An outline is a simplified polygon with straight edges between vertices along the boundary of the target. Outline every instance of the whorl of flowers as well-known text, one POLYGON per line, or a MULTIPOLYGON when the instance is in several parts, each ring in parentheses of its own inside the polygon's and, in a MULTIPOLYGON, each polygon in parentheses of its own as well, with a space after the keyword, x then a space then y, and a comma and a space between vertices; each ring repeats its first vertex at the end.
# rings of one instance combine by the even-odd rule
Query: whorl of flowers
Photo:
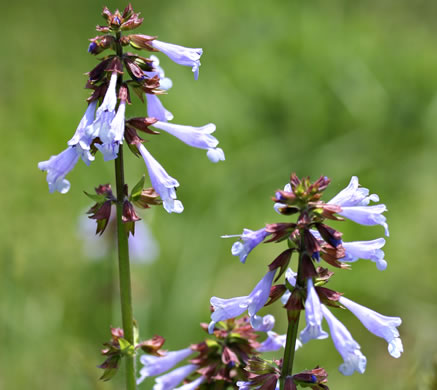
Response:
POLYGON ((116 11, 112 13, 105 7, 102 14, 107 24, 96 28, 100 34, 90 40, 88 52, 94 55, 110 52, 99 59, 99 63, 89 72, 86 87, 92 91, 86 111, 66 149, 48 160, 39 163, 38 167, 47 173, 47 180, 50 192, 67 193, 70 188, 70 183, 65 177, 74 168, 80 157, 88 166, 95 158, 96 153, 100 151, 105 162, 119 158, 121 145, 125 142, 136 156, 141 155, 145 162, 153 188, 159 196, 166 211, 170 213, 181 213, 183 209, 182 202, 176 199, 176 189, 179 185, 178 181, 169 175, 161 165, 143 145, 144 140, 137 135, 138 131, 152 136, 160 133, 151 127, 170 134, 190 146, 206 150, 209 160, 217 162, 225 159, 223 150, 217 147, 219 142, 212 134, 217 127, 211 123, 198 127, 169 123, 173 116, 170 111, 166 110, 160 100, 172 86, 172 81, 166 77, 157 57, 153 55, 148 58, 136 53, 122 50, 128 47, 139 51, 146 50, 157 54, 161 52, 178 64, 191 67, 196 79, 198 78, 202 48, 190 48, 158 41, 155 36, 131 33, 142 24, 144 19, 128 5, 123 12, 116 11), (133 92, 143 103, 147 100, 147 116, 130 118, 125 116, 133 92))

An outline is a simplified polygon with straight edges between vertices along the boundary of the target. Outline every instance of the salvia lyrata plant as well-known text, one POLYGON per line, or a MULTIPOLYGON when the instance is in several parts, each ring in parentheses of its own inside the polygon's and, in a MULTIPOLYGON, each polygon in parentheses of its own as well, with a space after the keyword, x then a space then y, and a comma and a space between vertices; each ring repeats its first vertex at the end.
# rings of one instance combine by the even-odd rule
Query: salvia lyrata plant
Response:
POLYGON ((172 81, 166 77, 156 56, 145 57, 125 50, 126 47, 164 54, 178 64, 191 67, 195 78, 198 78, 202 49, 192 49, 160 41, 154 36, 129 33, 142 24, 143 19, 128 5, 123 12, 103 10, 106 25, 97 27, 99 35, 91 39, 88 51, 95 56, 109 51, 88 74, 86 88, 92 90, 85 113, 65 150, 37 166, 46 173, 50 192, 68 193, 71 184, 65 177, 81 158, 87 166, 101 153, 105 161, 115 160, 115 195, 110 184, 96 185, 95 194, 86 193, 96 204, 87 212, 97 223, 96 234, 103 234, 111 218, 111 211, 115 205, 122 319, 123 328, 111 328, 111 340, 104 344, 101 380, 109 380, 115 375, 123 358, 126 365, 126 389, 133 390, 148 377, 155 377, 154 390, 238 389, 243 390, 291 390, 300 387, 327 389, 327 372, 315 361, 315 368, 301 372, 292 371, 296 350, 312 339, 331 338, 342 359, 339 370, 344 375, 365 371, 367 361, 358 344, 347 329, 332 313, 339 308, 350 310, 371 333, 386 340, 389 354, 397 359, 403 351, 398 329, 402 319, 382 315, 345 297, 341 292, 325 287, 333 274, 324 264, 341 269, 351 269, 350 263, 363 259, 374 261, 378 270, 385 270, 387 265, 382 248, 386 242, 383 238, 367 241, 343 241, 342 233, 327 224, 327 220, 350 220, 366 226, 381 225, 388 236, 384 204, 369 205, 380 197, 359 186, 357 177, 352 177, 350 184, 327 203, 321 200, 323 192, 331 181, 325 176, 312 183, 308 178, 299 179, 294 173, 283 190, 275 191, 274 210, 280 214, 291 217, 294 221, 269 224, 258 230, 245 229, 241 235, 223 237, 239 237, 232 247, 232 254, 245 263, 250 252, 262 242, 285 243, 286 247, 267 267, 267 272, 248 295, 231 298, 211 297, 211 323, 200 324, 207 334, 205 340, 181 350, 167 351, 162 349, 165 340, 159 335, 140 342, 138 328, 133 318, 131 293, 128 237, 135 234, 135 223, 140 219, 135 208, 144 209, 161 205, 169 213, 181 213, 184 205, 176 196, 177 180, 171 177, 145 147, 138 132, 154 137, 160 130, 175 136, 188 145, 206 150, 209 160, 216 162, 226 159, 213 134, 215 124, 196 127, 170 123, 174 116, 161 104, 160 97, 172 87, 172 81), (123 144, 135 155, 143 157, 152 186, 145 188, 145 175, 130 190, 124 179, 123 144), (273 331, 275 320, 273 316, 257 314, 262 308, 277 301, 281 302, 288 318, 288 330, 282 335, 273 331), (147 101, 147 116, 126 118, 126 109, 134 93, 142 102, 147 101), (283 350, 278 360, 263 360, 261 353, 283 350), (298 333, 302 311, 305 315, 306 326, 298 333), (142 367, 136 372, 135 361, 139 354, 142 367), (328 326, 329 334, 321 326, 324 318, 328 326))
POLYGON ((208 159, 215 163, 225 159, 223 150, 217 147, 218 141, 212 134, 216 128, 212 123, 199 127, 170 123, 174 115, 163 106, 160 99, 172 86, 172 81, 166 77, 157 56, 144 57, 137 53, 129 52, 128 48, 138 51, 144 50, 157 54, 162 53, 178 64, 190 67, 197 81, 202 49, 185 47, 161 41, 154 36, 131 33, 143 23, 143 18, 128 5, 123 12, 117 10, 113 13, 105 6, 102 15, 106 21, 106 25, 98 25, 96 29, 101 34, 89 40, 88 52, 93 55, 102 55, 97 64, 88 74, 86 87, 93 92, 87 100, 88 106, 73 136, 67 143, 67 148, 60 153, 38 164, 39 169, 46 172, 50 192, 67 193, 71 183, 65 178, 80 159, 89 166, 99 152, 105 161, 115 160, 116 195, 110 184, 96 185, 95 194, 85 193, 97 203, 87 212, 97 223, 96 234, 103 234, 111 217, 112 206, 116 205, 117 223, 117 240, 123 329, 112 329, 112 341, 106 344, 103 353, 107 358, 101 366, 105 370, 101 378, 108 381, 116 372, 122 357, 126 360, 126 384, 128 390, 136 388, 135 354, 138 347, 147 352, 155 346, 138 340, 137 330, 133 320, 129 260, 128 236, 135 233, 135 222, 140 220, 135 208, 146 209, 154 205, 162 205, 168 213, 182 213, 184 204, 176 197, 177 180, 169 175, 143 144, 144 140, 138 134, 144 133, 153 138, 161 130, 179 139, 190 146, 206 150, 208 159), (143 157, 152 186, 144 188, 146 180, 144 175, 130 192, 124 178, 123 144, 128 146, 132 154, 143 157), (136 95, 142 103, 147 102, 147 116, 127 118, 125 109, 131 104, 131 95, 136 95))
POLYGON ((184 350, 169 352, 160 357, 144 355, 140 359, 144 366, 140 372, 139 383, 147 376, 156 376, 154 390, 173 389, 183 380, 187 383, 178 389, 191 390, 203 388, 222 389, 232 388, 274 390, 295 389, 299 386, 322 390, 327 388, 327 371, 315 361, 315 368, 301 372, 293 372, 293 364, 296 350, 310 340, 331 338, 343 361, 338 368, 343 375, 351 375, 355 372, 364 373, 367 361, 358 343, 347 329, 333 314, 336 309, 345 308, 352 312, 369 332, 387 341, 389 354, 397 359, 404 350, 397 327, 401 326, 401 318, 382 315, 346 297, 341 292, 325 287, 334 273, 323 266, 322 259, 326 265, 341 269, 351 269, 351 263, 363 258, 375 262, 378 270, 385 270, 387 265, 382 248, 385 243, 384 238, 368 241, 343 241, 342 233, 326 224, 327 220, 341 221, 345 218, 365 226, 382 225, 387 237, 389 233, 384 213, 387 209, 384 204, 370 205, 370 202, 379 202, 379 197, 360 186, 357 177, 352 177, 349 185, 328 202, 321 201, 323 192, 331 181, 323 176, 313 183, 307 178, 300 179, 293 173, 289 182, 273 196, 275 212, 292 217, 295 221, 269 224, 258 230, 245 229, 241 235, 222 236, 240 238, 232 247, 232 254, 245 263, 250 252, 261 243, 285 243, 286 247, 267 267, 267 272, 248 295, 225 299, 216 297, 211 298, 212 315, 210 325, 203 325, 214 338, 184 350), (280 335, 273 331, 275 320, 272 315, 258 315, 260 309, 279 300, 286 312, 288 323, 287 333, 280 335), (264 352, 283 349, 284 353, 278 360, 264 360, 259 354, 264 352), (192 358, 188 365, 176 367, 178 363, 200 350, 200 356, 192 358), (299 333, 299 320, 304 310, 306 325, 299 333), (266 336, 260 345, 257 339, 264 331, 266 336), (322 328, 323 318, 328 325, 329 333, 322 328), (207 356, 206 363, 201 356, 207 356))

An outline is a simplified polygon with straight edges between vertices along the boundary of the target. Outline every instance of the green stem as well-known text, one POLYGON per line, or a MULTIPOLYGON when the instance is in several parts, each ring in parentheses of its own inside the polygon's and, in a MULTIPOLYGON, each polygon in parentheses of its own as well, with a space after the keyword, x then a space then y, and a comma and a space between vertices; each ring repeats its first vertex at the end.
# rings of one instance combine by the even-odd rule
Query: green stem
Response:
POLYGON ((298 317, 294 320, 289 321, 287 333, 286 344, 284 354, 282 369, 280 380, 280 389, 283 390, 285 383, 285 378, 291 374, 294 360, 295 352, 295 348, 297 336, 299 321, 300 316, 296 316, 298 317))
MULTIPOLYGON (((284 390, 286 377, 292 375, 292 372, 295 354, 295 349, 299 324, 300 314, 300 309, 296 312, 289 316, 285 350, 284 351, 284 355, 281 374, 280 379, 280 390, 284 390)), ((298 269, 295 288, 300 288, 303 284, 302 264, 303 244, 303 238, 302 238, 300 255, 299 258, 298 269)))
MULTIPOLYGON (((124 189, 125 185, 124 180, 123 151, 122 145, 120 145, 118 155, 115 161, 116 189, 117 193, 117 201, 116 205, 117 213, 117 227, 118 249, 119 270, 120 292, 122 320, 124 337, 130 344, 134 345, 133 316, 129 257, 128 236, 122 221, 123 205, 125 196, 124 189)), ((133 356, 125 356, 126 366, 126 390, 136 390, 135 360, 133 356)))
MULTIPOLYGON (((132 345, 134 345, 134 329, 130 272, 129 252, 128 241, 128 234, 122 221, 123 207, 125 196, 124 163, 123 162, 123 145, 119 145, 118 155, 115 161, 116 191, 117 195, 117 201, 116 205, 117 213, 117 235, 119 272, 120 292, 122 323, 124 334, 124 338, 132 345)), ((126 355, 124 358, 126 363, 126 390, 136 390, 135 356, 130 356, 126 355)), ((121 58, 123 53, 120 41, 121 34, 118 30, 116 33, 116 54, 121 58)), ((119 82, 122 82, 122 76, 119 74, 119 82)))

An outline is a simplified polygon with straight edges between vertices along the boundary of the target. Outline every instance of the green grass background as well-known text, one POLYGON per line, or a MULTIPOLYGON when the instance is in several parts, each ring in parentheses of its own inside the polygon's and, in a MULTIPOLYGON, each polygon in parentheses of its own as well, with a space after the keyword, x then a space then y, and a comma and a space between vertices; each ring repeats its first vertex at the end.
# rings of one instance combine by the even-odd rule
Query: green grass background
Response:
MULTIPOLYGON (((158 36, 161 40, 204 49, 199 80, 195 83, 190 68, 178 66, 161 54, 161 63, 175 86, 161 101, 175 114, 174 123, 197 125, 214 122, 227 162, 211 165, 203 151, 192 149, 166 134, 149 138, 149 150, 181 184, 178 194, 186 209, 182 215, 169 215, 159 207, 141 214, 160 244, 161 254, 154 264, 132 266, 134 309, 144 339, 158 333, 165 337, 167 349, 177 349, 202 340, 204 334, 197 324, 209 318, 209 296, 228 297, 247 294, 264 273, 267 265, 284 247, 280 244, 261 245, 249 257, 245 266, 229 253, 233 241, 220 239, 220 235, 240 233, 244 227, 256 229, 281 219, 272 209, 271 195, 286 183, 291 172, 316 178, 323 174, 332 178, 326 200, 347 185, 352 175, 358 175, 362 184, 378 194, 390 210, 387 214, 391 235, 385 247, 388 269, 380 273, 372 262, 359 261, 350 272, 338 272, 329 285, 349 297, 386 315, 400 315, 404 321, 400 329, 406 353, 397 361, 388 355, 385 342, 370 335, 350 312, 338 313, 368 357, 367 373, 344 378, 337 370, 341 360, 330 339, 308 343, 297 355, 296 370, 322 365, 329 371, 329 384, 334 390, 378 388, 389 389, 431 389, 437 337, 437 295, 434 246, 437 227, 435 210, 437 123, 437 96, 436 3, 422 0, 307 1, 299 0, 171 0, 158 2, 132 1, 134 8, 146 18, 139 32, 158 36)), ((109 325, 120 326, 115 257, 92 263, 84 256, 77 230, 77 218, 91 204, 82 191, 113 180, 113 165, 98 158, 89 168, 80 162, 68 177, 73 186, 67 195, 49 194, 44 173, 38 172, 37 163, 64 149, 86 108, 85 73, 97 63, 87 52, 87 39, 95 35, 94 26, 101 21, 102 1, 25 1, 4 3, 2 54, 0 65, 1 190, 0 259, 0 389, 123 389, 122 373, 109 383, 98 382, 101 344, 109 338, 109 325)), ((350 222, 340 224, 346 241, 378 238, 384 233, 381 227, 362 227, 350 222)), ((146 171, 143 161, 129 154, 126 159, 126 177, 131 185, 146 171)), ((277 305, 271 308, 277 319, 276 332, 285 332, 285 312, 277 305)), ((127 115, 146 114, 145 108, 136 100, 127 115)), ((112 0, 106 3, 111 8, 124 8, 126 2, 112 0)), ((154 381, 148 380, 139 388, 150 389, 154 381)))

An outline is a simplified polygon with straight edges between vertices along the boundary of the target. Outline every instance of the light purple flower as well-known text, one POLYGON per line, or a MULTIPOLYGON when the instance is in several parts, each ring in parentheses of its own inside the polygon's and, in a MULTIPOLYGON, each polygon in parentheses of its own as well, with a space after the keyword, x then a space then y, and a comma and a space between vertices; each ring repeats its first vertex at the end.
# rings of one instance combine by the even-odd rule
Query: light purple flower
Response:
POLYGON ((254 330, 262 332, 267 332, 271 331, 274 327, 275 323, 275 319, 273 315, 267 314, 269 315, 262 316, 254 315, 251 320, 251 324, 254 330))
POLYGON ((365 241, 343 242, 342 244, 346 252, 344 257, 339 259, 339 261, 346 262, 354 262, 361 258, 370 260, 376 263, 378 270, 385 270, 387 266, 387 263, 384 259, 384 253, 381 249, 385 244, 385 238, 380 238, 375 240, 365 241))
POLYGON ((228 238, 239 237, 241 241, 238 241, 233 244, 231 251, 232 255, 239 256, 241 262, 244 264, 249 253, 267 237, 270 233, 267 232, 265 228, 263 228, 256 231, 253 231, 249 229, 244 229, 242 235, 225 235, 220 237, 224 238, 228 238))
POLYGON ((169 133, 188 145, 194 147, 208 150, 207 155, 211 162, 223 161, 225 158, 222 149, 216 147, 219 142, 215 137, 211 135, 216 129, 215 124, 211 123, 201 127, 196 127, 173 124, 161 121, 158 121, 151 126, 169 133))
POLYGON ((388 226, 386 222, 386 217, 382 213, 388 210, 384 204, 378 204, 380 205, 368 206, 361 206, 341 207, 341 212, 337 213, 359 224, 364 225, 371 226, 376 225, 380 225, 384 227, 386 236, 389 236, 388 226))
POLYGON ((104 157, 104 161, 108 161, 116 159, 118 154, 119 149, 119 145, 123 143, 124 132, 125 126, 125 109, 126 103, 123 99, 119 105, 119 107, 115 116, 111 122, 110 126, 107 132, 99 134, 102 144, 96 144, 96 146, 102 153, 104 157))
POLYGON ((341 211, 337 213, 359 224, 371 226, 376 225, 380 225, 384 227, 386 236, 389 236, 388 226, 386 222, 386 217, 381 214, 387 210, 386 206, 382 204, 371 206, 367 205, 372 201, 377 202, 379 199, 378 195, 374 194, 369 195, 369 191, 367 188, 359 187, 358 178, 353 176, 348 186, 344 189, 328 202, 328 204, 336 205, 341 207, 341 211))
MULTIPOLYGON (((285 348, 286 342, 286 334, 280 335, 273 331, 267 332, 268 337, 261 344, 257 349, 258 352, 270 352, 277 351, 282 348, 285 348)), ((298 339, 296 339, 295 351, 302 347, 302 342, 298 339)))
POLYGON ((177 364, 192 354, 193 350, 190 348, 186 348, 181 350, 168 352, 165 356, 161 357, 150 355, 141 355, 140 360, 144 367, 140 371, 140 378, 137 379, 137 384, 140 384, 147 377, 159 375, 173 368, 177 364))
MULTIPOLYGON (((237 385, 239 390, 253 390, 261 388, 261 385, 254 387, 252 381, 237 381, 236 385, 237 385)), ((276 385, 275 390, 279 390, 280 389, 279 385, 280 387, 279 379, 276 383, 276 385)))
POLYGON ((57 155, 51 156, 49 160, 40 162, 37 164, 39 169, 48 173, 46 179, 48 183, 50 192, 59 191, 62 195, 68 192, 70 188, 70 182, 64 177, 73 169, 79 158, 76 147, 70 146, 69 147, 57 155))
POLYGON ((180 214, 183 210, 182 202, 176 199, 176 192, 175 188, 179 186, 179 184, 177 180, 169 176, 162 166, 153 157, 141 143, 136 145, 146 164, 153 188, 160 196, 163 202, 164 209, 169 213, 175 212, 180 214))
POLYGON ((359 344, 353 339, 350 333, 344 325, 322 304, 322 309, 324 317, 328 323, 332 339, 337 350, 345 362, 339 366, 339 370, 342 374, 347 376, 352 375, 354 371, 356 371, 362 374, 365 370, 367 361, 365 356, 361 353, 359 344))
POLYGON ((175 369, 164 375, 155 378, 155 384, 152 390, 172 390, 181 383, 183 379, 184 379, 194 372, 199 366, 193 364, 189 364, 175 369))
POLYGON ((202 48, 188 48, 181 46, 164 42, 158 40, 154 40, 150 42, 153 47, 168 56, 171 60, 180 65, 191 66, 194 74, 194 77, 197 81, 198 77, 200 64, 200 58, 203 52, 202 48))
POLYGON ((305 309, 306 325, 305 329, 301 331, 300 336, 303 343, 307 343, 310 339, 324 339, 328 337, 328 335, 322 328, 323 313, 322 312, 320 300, 318 295, 314 287, 312 278, 307 278, 307 298, 305 302, 305 309))
POLYGON ((269 330, 267 339, 263 341, 259 347, 257 349, 258 352, 268 352, 277 351, 282 348, 285 348, 286 340, 286 334, 282 335, 277 334, 276 332, 270 331, 269 330))
MULTIPOLYGON (((251 390, 255 388, 250 386, 253 384, 252 383, 251 381, 237 381, 236 385, 237 385, 239 390, 251 390)), ((260 386, 256 387, 259 388, 260 386)))
MULTIPOLYGON (((367 241, 340 242, 345 250, 345 256, 337 260, 344 262, 354 262, 361 258, 370 260, 376 263, 377 268, 380 270, 385 270, 387 266, 387 263, 384 259, 384 253, 381 249, 385 244, 385 239, 383 238, 367 241)), ((325 242, 317 230, 311 229, 310 228, 310 232, 320 241, 325 242)))
POLYGON ((94 120, 96 107, 98 102, 97 100, 93 100, 88 106, 86 111, 77 128, 75 133, 72 138, 68 142, 68 146, 75 146, 76 151, 85 163, 88 167, 95 158, 90 152, 90 146, 94 138, 90 133, 92 131, 91 128, 94 120))
POLYGON ((397 328, 401 325, 402 321, 400 317, 392 317, 384 316, 370 309, 356 303, 344 297, 340 297, 339 302, 353 313, 371 333, 386 340, 388 344, 388 350, 391 356, 398 358, 400 357, 403 350, 402 342, 399 336, 399 332, 397 328))
POLYGON ((367 206, 370 201, 377 202, 379 201, 379 196, 375 194, 368 195, 370 193, 369 189, 363 187, 359 187, 358 177, 353 176, 348 186, 337 194, 337 195, 328 202, 328 204, 334 204, 342 207, 345 206, 367 206))
MULTIPOLYGON (((273 207, 274 207, 274 209, 278 214, 282 214, 280 212, 280 208, 281 209, 287 206, 288 205, 278 202, 276 202, 273 207)), ((284 187, 283 191, 284 190, 286 192, 292 192, 291 184, 289 183, 287 183, 284 187)))
POLYGON ((210 301, 215 310, 211 315, 211 321, 208 328, 209 333, 213 333, 214 326, 218 322, 237 317, 247 310, 250 318, 251 324, 253 326, 252 322, 257 313, 265 304, 268 300, 272 283, 276 270, 268 272, 255 287, 250 294, 251 295, 225 299, 216 297, 212 297, 210 301))
POLYGON ((173 119, 173 114, 164 107, 157 95, 150 94, 146 94, 147 103, 147 107, 148 117, 153 117, 159 120, 159 121, 166 122, 173 119))
POLYGON ((204 376, 200 376, 200 377, 189 383, 179 387, 174 390, 195 390, 199 386, 205 381, 205 377, 204 376))
MULTIPOLYGON (((297 285, 296 284, 296 281, 297 273, 296 273, 290 268, 289 267, 286 271, 286 272, 285 276, 288 282, 293 286, 297 285)), ((280 300, 283 305, 286 305, 291 295, 291 293, 288 289, 282 296, 280 300)))
POLYGON ((95 119, 90 130, 90 135, 93 138, 99 137, 104 143, 104 139, 106 139, 111 127, 111 123, 114 118, 116 114, 115 109, 117 102, 116 88, 117 78, 118 77, 117 72, 113 72, 111 76, 109 85, 102 103, 97 110, 95 119))

